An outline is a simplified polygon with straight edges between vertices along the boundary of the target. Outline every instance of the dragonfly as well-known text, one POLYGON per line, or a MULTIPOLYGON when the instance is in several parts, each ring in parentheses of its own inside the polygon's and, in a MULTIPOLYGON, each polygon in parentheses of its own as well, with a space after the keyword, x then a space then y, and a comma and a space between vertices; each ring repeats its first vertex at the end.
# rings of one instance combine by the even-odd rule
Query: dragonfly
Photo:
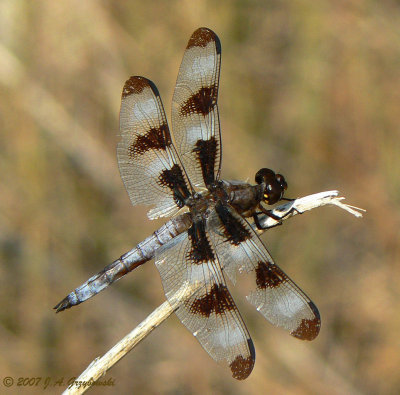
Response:
POLYGON ((247 298, 269 322, 288 331, 295 338, 312 341, 319 333, 321 321, 318 309, 305 293, 277 266, 255 230, 262 229, 259 215, 274 216, 267 207, 283 199, 287 184, 283 176, 267 168, 260 169, 255 176, 255 184, 239 181, 228 181, 220 178, 222 149, 219 114, 217 105, 221 56, 221 45, 218 37, 212 30, 203 27, 196 30, 190 37, 182 59, 172 100, 172 136, 158 90, 152 81, 140 76, 131 76, 123 86, 120 115, 120 138, 117 148, 118 165, 123 182, 133 205, 150 205, 148 216, 151 220, 162 217, 171 217, 165 224, 131 250, 109 265, 73 291, 54 307, 58 313, 92 297, 134 269, 153 259, 161 277, 166 299, 171 302, 179 295, 187 295, 179 303, 175 313, 184 326, 190 331, 214 360, 228 366, 234 379, 243 380, 249 376, 255 364, 255 349, 250 335, 228 288, 227 279, 234 285, 238 272, 250 276, 252 289, 247 298), (182 291, 194 288, 194 292, 186 294, 182 291))

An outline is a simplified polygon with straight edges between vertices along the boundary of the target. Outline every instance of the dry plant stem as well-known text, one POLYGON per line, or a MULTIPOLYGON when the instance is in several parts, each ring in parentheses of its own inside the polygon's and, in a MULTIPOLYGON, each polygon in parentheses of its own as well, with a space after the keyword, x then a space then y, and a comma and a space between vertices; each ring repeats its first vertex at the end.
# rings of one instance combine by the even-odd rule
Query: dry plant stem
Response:
MULTIPOLYGON (((196 285, 189 289, 183 284, 181 290, 176 293, 173 303, 165 302, 155 310, 130 333, 120 341, 101 358, 96 358, 80 376, 76 379, 76 383, 95 382, 102 376, 115 364, 152 331, 171 315, 178 306, 180 301, 185 299, 196 291, 196 285)), ((273 215, 281 218, 281 222, 275 219, 266 215, 260 216, 259 220, 262 226, 268 229, 297 214, 300 214, 315 208, 327 205, 334 205, 347 211, 357 217, 362 217, 361 209, 342 203, 343 197, 338 197, 338 191, 327 191, 296 199, 275 208, 271 211, 273 215)), ((86 392, 91 386, 80 386, 77 384, 72 386, 64 391, 64 394, 80 394, 86 392)), ((257 233, 263 233, 263 230, 257 233)))
MULTIPOLYGON (((285 204, 278 206, 272 210, 272 214, 277 217, 281 218, 281 221, 285 220, 297 214, 302 214, 305 212, 315 208, 327 205, 334 205, 341 208, 357 217, 363 217, 361 212, 365 212, 365 210, 342 203, 345 198, 343 197, 338 197, 338 191, 334 190, 330 191, 322 192, 296 199, 285 204)), ((259 221, 261 225, 265 230, 258 231, 259 234, 272 227, 279 225, 281 222, 273 218, 266 215, 259 216, 259 221)))

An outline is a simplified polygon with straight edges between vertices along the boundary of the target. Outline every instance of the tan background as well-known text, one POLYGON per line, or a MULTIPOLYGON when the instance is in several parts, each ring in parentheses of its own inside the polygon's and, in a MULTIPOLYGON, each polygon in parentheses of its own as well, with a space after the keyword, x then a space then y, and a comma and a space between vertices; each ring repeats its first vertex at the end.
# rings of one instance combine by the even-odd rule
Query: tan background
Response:
MULTIPOLYGON (((124 81, 131 75, 143 75, 153 80, 161 92, 168 116, 177 70, 189 36, 199 26, 211 27, 222 41, 220 108, 223 139, 223 178, 252 179, 259 168, 268 166, 284 174, 289 184, 288 196, 293 197, 338 188, 348 201, 369 211, 361 221, 336 208, 322 208, 292 220, 262 237, 279 265, 309 294, 320 310, 323 324, 320 335, 313 343, 302 343, 270 325, 246 303, 240 284, 232 291, 253 337, 257 353, 256 367, 248 380, 239 383, 231 378, 229 370, 216 365, 175 317, 169 319, 105 376, 115 380, 115 387, 97 389, 92 393, 177 394, 341 394, 345 393, 392 394, 400 393, 399 204, 400 7, 397 1, 209 1, 24 1, 4 0, 0 3, 0 372, 2 377, 48 377, 66 380, 79 374, 93 358, 104 353, 164 300, 159 274, 151 262, 85 304, 57 315, 51 309, 64 296, 157 228, 163 222, 149 222, 142 207, 132 207, 119 176, 115 154, 120 96, 124 81)), ((41 388, 14 388, 9 393, 42 393, 41 388)), ((47 388, 46 393, 59 393, 61 388, 47 388)))

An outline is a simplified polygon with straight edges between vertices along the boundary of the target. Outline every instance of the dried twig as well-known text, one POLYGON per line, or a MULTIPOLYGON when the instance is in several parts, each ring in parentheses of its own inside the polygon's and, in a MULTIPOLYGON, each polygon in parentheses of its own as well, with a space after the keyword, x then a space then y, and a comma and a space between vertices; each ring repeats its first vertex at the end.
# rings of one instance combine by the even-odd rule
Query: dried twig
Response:
MULTIPOLYGON (((187 286, 182 286, 182 289, 175 294, 175 299, 170 303, 166 301, 156 309, 130 333, 121 340, 101 358, 96 358, 80 376, 65 390, 64 394, 79 394, 83 393, 88 389, 115 364, 123 357, 153 330, 157 327, 171 315, 178 306, 180 302, 195 292, 197 288, 196 285, 189 290, 187 286)), ((309 210, 327 205, 335 205, 347 211, 357 217, 362 217, 362 209, 342 203, 343 197, 338 197, 338 191, 328 191, 311 195, 288 202, 277 207, 272 210, 273 215, 281 218, 281 222, 269 216, 261 216, 260 221, 263 227, 270 228, 295 215, 303 213, 309 210)), ((261 233, 264 231, 257 231, 261 233)))

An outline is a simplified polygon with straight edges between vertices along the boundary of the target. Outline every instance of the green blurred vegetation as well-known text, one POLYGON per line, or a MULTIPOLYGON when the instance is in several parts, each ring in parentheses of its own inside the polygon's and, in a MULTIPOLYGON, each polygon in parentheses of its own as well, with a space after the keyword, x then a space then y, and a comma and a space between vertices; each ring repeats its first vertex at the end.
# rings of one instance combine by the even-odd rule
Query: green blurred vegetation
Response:
MULTIPOLYGON (((400 7, 397 1, 221 1, 136 1, 124 2, 100 1, 0 1, 0 376, 68 378, 79 375, 93 358, 104 353, 164 300, 158 273, 151 262, 92 300, 56 316, 51 308, 72 290, 143 239, 163 222, 148 222, 144 207, 132 207, 119 176, 115 153, 120 95, 125 80, 131 75, 143 75, 156 82, 168 111, 181 56, 191 33, 199 26, 211 27, 222 41, 220 108, 223 139, 223 178, 252 179, 259 168, 269 167, 284 174, 289 184, 288 196, 295 197, 338 188, 349 203, 369 210, 362 221, 334 208, 323 208, 287 222, 263 236, 278 264, 308 293, 320 309, 323 322, 320 336, 312 343, 302 343, 270 325, 246 303, 239 283, 233 293, 255 342, 258 357, 253 374, 242 384, 232 379, 228 370, 217 367, 175 317, 167 321, 106 375, 115 379, 115 388, 98 388, 92 393, 179 394, 310 394, 342 394, 346 393, 393 394, 400 393, 400 312, 399 262, 400 140, 399 131, 400 85, 400 7)), ((61 388, 51 388, 47 393, 59 393, 61 388)))

